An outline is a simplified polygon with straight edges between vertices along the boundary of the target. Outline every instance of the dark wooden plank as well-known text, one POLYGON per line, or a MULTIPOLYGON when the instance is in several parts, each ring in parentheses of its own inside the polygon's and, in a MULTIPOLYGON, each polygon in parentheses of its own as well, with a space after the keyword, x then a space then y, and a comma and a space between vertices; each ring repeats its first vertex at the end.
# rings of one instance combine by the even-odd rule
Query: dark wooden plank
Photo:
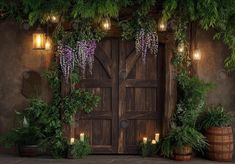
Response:
POLYGON ((84 113, 82 113, 78 115, 77 114, 75 119, 77 120, 82 119, 106 119, 104 118, 108 119, 112 119, 112 112, 108 111, 94 111, 88 114, 84 113))
POLYGON ((111 67, 112 59, 109 59, 111 58, 107 55, 106 54, 104 50, 98 45, 96 49, 96 53, 97 52, 95 56, 100 62, 109 76, 110 77, 112 77, 111 71, 111 67))
MULTIPOLYGON (((125 84, 126 72, 126 59, 127 41, 120 41, 120 47, 119 64, 119 100, 118 107, 119 105, 118 113, 118 117, 120 121, 126 118, 123 117, 123 116, 125 112, 126 106, 126 88, 125 84)), ((119 130, 118 147, 118 153, 124 153, 125 149, 125 129, 119 126, 119 130)))
MULTIPOLYGON (((173 49, 174 45, 173 42, 171 42, 167 44, 166 43, 165 50, 165 90, 164 110, 163 118, 162 122, 164 123, 162 127, 163 128, 162 132, 163 136, 167 134, 169 130, 170 126, 170 123, 174 110, 175 112, 176 102, 177 93, 176 88, 176 83, 175 78, 176 72, 174 67, 171 62, 173 57, 173 49)), ((172 39, 173 41, 173 37, 168 37, 170 41, 172 39)))
POLYGON ((92 120, 92 129, 93 135, 92 133, 93 138, 92 141, 92 145, 101 145, 103 147, 105 145, 110 145, 111 147, 112 143, 111 139, 112 137, 112 120, 107 120, 101 119, 103 120, 94 119, 96 120, 92 120))
POLYGON ((119 80, 118 78, 119 74, 118 70, 119 70, 118 64, 119 56, 119 43, 118 39, 113 39, 112 42, 112 54, 111 52, 112 57, 111 57, 113 61, 112 64, 112 103, 111 101, 112 109, 112 148, 113 146, 112 152, 118 153, 118 140, 119 132, 118 115, 118 96, 119 88, 118 83, 119 85, 119 80))
POLYGON ((152 120, 157 119, 155 120, 160 120, 161 116, 162 115, 160 115, 156 112, 148 112, 141 110, 143 111, 128 112, 125 113, 125 118, 128 119, 141 119, 139 120, 143 119, 147 119, 152 120))
POLYGON ((126 76, 128 76, 135 65, 137 60, 140 58, 140 55, 137 55, 135 50, 136 49, 132 50, 131 54, 127 57, 126 62, 126 76))
POLYGON ((154 88, 158 87, 157 84, 157 80, 141 80, 129 79, 125 81, 126 85, 126 87, 130 87, 143 88, 154 88))
POLYGON ((99 88, 99 87, 103 88, 108 87, 112 87, 112 80, 109 79, 105 80, 100 81, 102 80, 88 79, 84 79, 79 82, 81 83, 76 84, 76 88, 99 88))

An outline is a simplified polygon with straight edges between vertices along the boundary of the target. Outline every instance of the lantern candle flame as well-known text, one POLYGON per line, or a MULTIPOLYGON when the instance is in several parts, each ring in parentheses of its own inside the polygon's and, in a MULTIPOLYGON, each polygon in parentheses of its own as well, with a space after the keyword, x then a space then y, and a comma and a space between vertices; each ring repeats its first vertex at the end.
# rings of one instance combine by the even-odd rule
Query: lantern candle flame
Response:
POLYGON ((201 53, 199 49, 196 49, 193 54, 193 59, 197 61, 201 60, 201 53))

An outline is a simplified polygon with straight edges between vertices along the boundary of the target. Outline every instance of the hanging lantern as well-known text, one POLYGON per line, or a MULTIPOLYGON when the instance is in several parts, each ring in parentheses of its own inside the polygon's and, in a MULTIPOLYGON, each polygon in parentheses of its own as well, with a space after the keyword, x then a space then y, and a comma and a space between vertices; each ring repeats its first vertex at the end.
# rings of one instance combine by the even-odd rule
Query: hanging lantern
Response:
POLYGON ((51 41, 49 37, 47 37, 45 43, 45 50, 51 50, 51 41))
POLYGON ((108 18, 104 18, 101 22, 101 26, 104 31, 107 31, 111 29, 111 22, 110 18, 106 17, 108 18))
POLYGON ((158 23, 158 30, 163 32, 164 31, 168 30, 167 29, 167 22, 162 20, 161 18, 158 23))
POLYGON ((193 54, 193 60, 199 61, 200 59, 201 61, 201 53, 199 49, 196 49, 193 54))
POLYGON ((179 53, 183 53, 185 51, 185 47, 184 43, 179 43, 177 47, 177 49, 179 53))
POLYGON ((45 38, 46 40, 45 36, 46 38, 45 34, 40 27, 38 28, 37 29, 35 33, 33 33, 33 49, 36 50, 44 50, 45 48, 45 38))

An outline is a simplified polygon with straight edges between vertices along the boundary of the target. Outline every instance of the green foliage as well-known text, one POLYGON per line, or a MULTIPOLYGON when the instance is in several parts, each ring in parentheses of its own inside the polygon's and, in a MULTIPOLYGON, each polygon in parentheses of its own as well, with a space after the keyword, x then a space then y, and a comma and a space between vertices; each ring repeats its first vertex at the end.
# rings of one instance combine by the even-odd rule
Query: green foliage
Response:
POLYGON ((225 62, 225 66, 231 71, 235 71, 235 38, 234 40, 235 35, 235 31, 234 27, 235 23, 235 0, 223 0, 225 1, 217 0, 165 0, 164 3, 163 17, 166 21, 172 18, 186 22, 198 21, 201 27, 206 30, 210 28, 216 28, 217 32, 214 37, 217 38, 222 39, 227 46, 231 49, 231 55, 227 58, 225 62))
POLYGON ((40 141, 45 137, 43 131, 46 125, 45 124, 44 115, 45 115, 48 108, 47 104, 40 99, 38 98, 34 98, 32 99, 31 99, 29 107, 28 107, 24 110, 22 112, 18 112, 16 113, 17 115, 19 127, 16 127, 18 128, 12 130, 1 137, 0 142, 2 144, 6 147, 10 147, 16 144, 26 144, 24 145, 40 144, 40 141))
POLYGON ((194 150, 201 151, 207 146, 207 144, 204 136, 193 128, 192 128, 188 126, 184 126, 180 127, 172 128, 169 133, 165 138, 160 141, 159 146, 160 144, 159 148, 165 157, 171 157, 173 154, 173 150, 178 147, 182 147, 187 145, 191 146, 194 150))
POLYGON ((153 144, 152 145, 151 140, 147 140, 147 142, 145 145, 142 141, 139 145, 139 150, 143 158, 144 157, 150 157, 157 154, 157 144, 153 144))
POLYGON ((27 121, 29 125, 33 125, 37 126, 44 123, 44 117, 46 114, 48 109, 48 105, 42 100, 39 98, 32 98, 30 102, 29 107, 28 107, 20 113, 17 114, 22 118, 22 121, 24 117, 27 121))
POLYGON ((68 0, 49 0, 51 1, 43 0, 36 0, 38 1, 32 0, 22 0, 24 11, 27 16, 28 14, 28 19, 30 24, 32 25, 38 22, 42 23, 46 22, 47 18, 50 14, 59 15, 64 15, 64 14, 69 12, 69 8, 71 7, 72 3, 72 1, 68 0))
POLYGON ((95 26, 92 20, 87 18, 85 19, 78 20, 76 21, 78 29, 71 31, 65 31, 63 27, 60 25, 58 25, 53 33, 53 36, 52 36, 54 43, 62 42, 71 47, 74 48, 77 46, 77 41, 86 40, 95 40, 100 41, 103 36, 104 36, 104 32, 99 28, 99 24, 95 26))
POLYGON ((174 117, 176 125, 180 126, 185 125, 187 125, 191 127, 195 127, 196 121, 198 117, 203 110, 205 106, 205 97, 208 91, 212 88, 212 84, 203 82, 203 81, 194 76, 190 76, 187 72, 182 72, 177 75, 177 80, 179 88, 180 96, 179 103, 178 103, 176 112, 174 117))
POLYGON ((36 145, 40 143, 40 141, 44 136, 42 132, 41 133, 41 129, 35 126, 30 126, 28 127, 20 127, 10 131, 0 137, 0 144, 5 147, 7 148, 11 148, 13 146, 17 144, 18 145, 36 145))
POLYGON ((94 107, 96 107, 99 102, 100 98, 101 97, 96 96, 90 92, 83 90, 73 90, 69 95, 63 98, 64 116, 64 122, 69 123, 71 123, 72 119, 71 115, 72 116, 77 113, 83 111, 87 113, 91 112, 92 111, 94 107))
MULTIPOLYGON (((49 106, 47 113, 44 117, 47 121, 46 126, 44 130, 45 136, 46 136, 42 142, 42 146, 46 149, 49 150, 53 157, 58 158, 65 157, 67 153, 68 147, 66 139, 63 134, 63 124, 70 124, 75 113, 84 111, 84 112, 88 113, 92 111, 94 107, 98 104, 99 98, 90 92, 78 89, 71 88, 71 92, 66 96, 62 98, 60 94, 60 84, 61 82, 59 78, 60 76, 60 69, 59 64, 53 63, 51 67, 46 71, 44 75, 47 79, 51 87, 53 92, 53 96, 51 104, 49 106)), ((71 86, 77 83, 80 79, 78 71, 74 71, 71 76, 71 86)))
POLYGON ((233 116, 230 114, 224 111, 224 110, 223 106, 219 105, 217 106, 212 106, 207 109, 207 110, 202 113, 198 120, 197 125, 200 130, 205 130, 211 127, 226 127, 231 126, 233 116))
POLYGON ((74 144, 70 146, 71 155, 74 156, 72 157, 78 159, 83 158, 91 153, 91 148, 89 142, 89 140, 86 136, 84 141, 76 140, 74 144))
POLYGON ((130 4, 138 6, 138 10, 137 8, 135 12, 133 12, 132 19, 130 20, 124 20, 119 22, 119 25, 122 29, 122 38, 128 40, 130 40, 135 39, 136 33, 142 28, 143 28, 147 31, 156 31, 157 23, 154 17, 149 16, 148 14, 152 6, 154 6, 155 2, 155 0, 147 1, 142 0, 138 1, 135 1, 137 2, 130 4))
POLYGON ((127 40, 131 40, 135 39, 136 33, 142 28, 143 28, 148 31, 156 31, 157 23, 155 19, 148 16, 144 16, 136 14, 137 15, 134 15, 133 19, 128 21, 126 20, 119 22, 120 27, 121 25, 122 31, 122 38, 127 40))
POLYGON ((105 16, 113 17, 117 17, 119 13, 119 10, 121 6, 121 4, 117 3, 120 1, 116 0, 109 0, 93 1, 77 0, 72 11, 72 16, 76 18, 76 17, 87 18, 97 18, 99 19, 105 16))

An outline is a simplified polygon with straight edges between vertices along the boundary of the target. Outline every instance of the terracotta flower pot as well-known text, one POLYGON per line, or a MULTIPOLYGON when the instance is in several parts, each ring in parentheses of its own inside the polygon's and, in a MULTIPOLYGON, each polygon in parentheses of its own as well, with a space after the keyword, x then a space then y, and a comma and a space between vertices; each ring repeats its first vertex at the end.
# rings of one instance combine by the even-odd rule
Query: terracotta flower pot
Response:
POLYGON ((233 155, 233 148, 234 148, 232 128, 230 127, 211 127, 206 130, 205 135, 209 144, 207 154, 208 159, 218 161, 232 161, 233 155))
POLYGON ((182 161, 186 161, 191 160, 192 156, 192 147, 188 145, 184 145, 186 146, 180 147, 175 148, 173 153, 174 157, 174 160, 182 161))

